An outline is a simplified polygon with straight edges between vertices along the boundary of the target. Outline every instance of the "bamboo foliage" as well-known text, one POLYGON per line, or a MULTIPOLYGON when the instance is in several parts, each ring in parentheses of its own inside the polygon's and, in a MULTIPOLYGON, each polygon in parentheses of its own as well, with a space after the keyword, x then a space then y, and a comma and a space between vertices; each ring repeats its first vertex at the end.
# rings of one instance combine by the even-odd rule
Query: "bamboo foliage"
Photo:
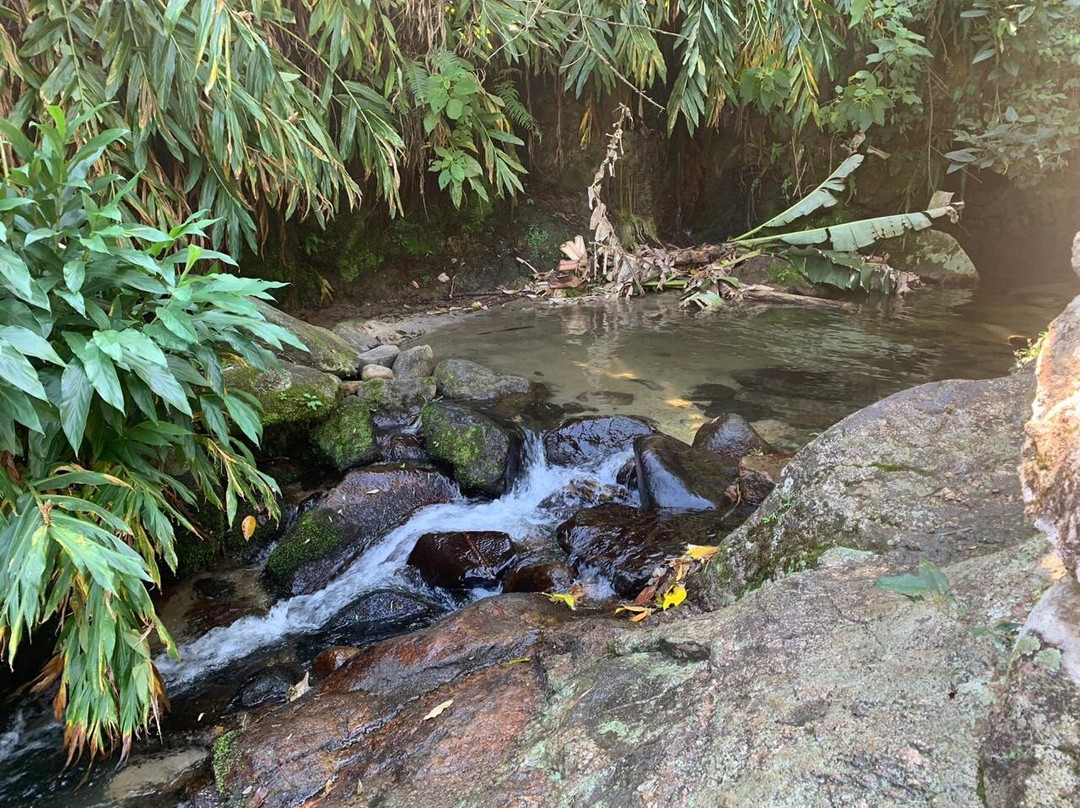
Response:
POLYGON ((725 107, 755 97, 754 84, 781 75, 787 91, 775 110, 799 125, 817 116, 817 86, 835 76, 835 56, 842 46, 847 0, 790 3, 779 0, 456 0, 13 0, 0 8, 0 113, 24 122, 41 115, 45 103, 56 103, 73 113, 93 108, 87 133, 127 128, 131 139, 103 157, 111 167, 136 176, 139 214, 149 223, 179 220, 200 208, 223 220, 214 230, 215 244, 256 246, 273 224, 295 215, 323 221, 340 208, 357 205, 369 194, 398 211, 405 165, 438 175, 440 186, 459 204, 470 194, 484 199, 517 192, 526 171, 517 150, 537 126, 520 100, 526 80, 551 77, 573 98, 638 101, 672 128, 716 126, 725 107), (445 115, 431 127, 419 124, 432 110, 429 97, 413 79, 418 69, 444 81, 448 59, 477 80, 464 116, 445 115))

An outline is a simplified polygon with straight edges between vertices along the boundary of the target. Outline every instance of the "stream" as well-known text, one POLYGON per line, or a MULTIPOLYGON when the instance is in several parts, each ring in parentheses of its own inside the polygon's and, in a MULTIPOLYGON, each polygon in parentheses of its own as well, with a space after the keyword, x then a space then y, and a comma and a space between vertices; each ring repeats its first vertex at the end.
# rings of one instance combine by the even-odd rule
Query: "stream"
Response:
MULTIPOLYGON (((900 301, 866 302, 849 311, 785 308, 697 313, 683 311, 669 295, 633 300, 513 306, 463 320, 417 341, 433 345, 437 358, 471 358, 500 372, 520 374, 546 387, 559 413, 623 413, 651 417, 665 432, 688 441, 703 422, 726 411, 742 414, 769 442, 793 451, 851 412, 915 384, 946 378, 984 378, 1006 374, 1013 363, 1012 335, 1037 336, 1077 290, 1062 283, 1011 292, 928 291, 900 301)), ((426 532, 499 530, 524 544, 539 535, 550 537, 572 510, 559 493, 582 488, 605 491, 611 499, 635 504, 636 495, 615 483, 629 452, 580 468, 552 467, 545 461, 536 424, 527 424, 524 469, 510 492, 493 501, 456 500, 422 509, 375 544, 324 590, 274 602, 264 592, 265 605, 200 635, 180 640, 181 662, 162 657, 157 660, 174 702, 174 714, 164 721, 164 737, 137 744, 131 763, 117 775, 111 764, 77 765, 63 773, 63 759, 54 754, 62 734, 47 705, 31 700, 0 714, 0 806, 23 808, 93 808, 173 805, 158 796, 158 789, 205 758, 205 747, 190 739, 229 710, 229 701, 243 679, 273 661, 308 666, 330 621, 366 592, 388 588, 425 598, 444 612, 460 606, 463 600, 425 586, 404 563, 418 537, 426 532)), ((257 588, 258 565, 222 573, 257 588)), ((587 582, 597 597, 610 593, 602 580, 587 582)), ((474 590, 467 600, 496 593, 474 590)))

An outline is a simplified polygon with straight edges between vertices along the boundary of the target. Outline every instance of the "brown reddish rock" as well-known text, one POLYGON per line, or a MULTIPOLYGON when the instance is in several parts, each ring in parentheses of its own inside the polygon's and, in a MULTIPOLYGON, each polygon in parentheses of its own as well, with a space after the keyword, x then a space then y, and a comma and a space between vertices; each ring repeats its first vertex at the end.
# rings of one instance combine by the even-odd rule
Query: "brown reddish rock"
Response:
POLYGON ((360 649, 353 646, 333 646, 319 653, 312 662, 312 671, 318 679, 324 679, 339 669, 349 660, 360 653, 360 649))
POLYGON ((739 472, 738 462, 700 448, 693 447, 667 435, 638 437, 634 442, 638 487, 644 509, 667 508, 687 510, 703 510, 728 509, 734 502, 729 489, 737 480, 739 472))
POLYGON ((477 586, 488 586, 496 584, 517 556, 517 547, 507 534, 495 531, 473 531, 469 532, 438 532, 421 535, 409 556, 407 563, 418 570, 424 581, 430 585, 452 590, 462 590, 477 586))

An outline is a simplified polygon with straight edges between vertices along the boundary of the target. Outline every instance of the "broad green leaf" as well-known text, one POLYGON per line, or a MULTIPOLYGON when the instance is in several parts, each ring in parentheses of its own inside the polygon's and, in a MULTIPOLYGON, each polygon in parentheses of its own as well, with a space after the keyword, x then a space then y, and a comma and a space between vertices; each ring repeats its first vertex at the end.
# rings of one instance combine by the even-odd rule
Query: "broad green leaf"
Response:
POLYGON ((65 369, 61 379, 61 397, 58 403, 63 431, 76 455, 79 455, 94 389, 80 362, 73 360, 65 369))
POLYGON ((35 369, 22 353, 4 339, 0 337, 0 382, 5 382, 33 397, 42 400, 47 400, 47 396, 35 369))

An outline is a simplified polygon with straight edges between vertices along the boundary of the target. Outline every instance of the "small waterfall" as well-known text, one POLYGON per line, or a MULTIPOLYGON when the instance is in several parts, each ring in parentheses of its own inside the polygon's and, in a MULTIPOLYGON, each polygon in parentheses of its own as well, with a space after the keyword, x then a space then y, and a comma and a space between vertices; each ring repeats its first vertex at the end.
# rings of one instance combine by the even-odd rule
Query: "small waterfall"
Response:
POLYGON ((179 648, 181 658, 178 662, 163 656, 155 660, 171 692, 180 692, 208 671, 215 670, 288 636, 314 632, 365 591, 389 586, 415 588, 401 573, 418 538, 428 532, 496 530, 506 533, 518 541, 546 532, 550 533, 566 515, 543 505, 546 499, 571 487, 583 485, 614 485, 616 473, 631 455, 630 451, 612 456, 597 465, 571 468, 548 465, 539 436, 529 433, 527 437, 522 473, 509 493, 493 501, 472 502, 464 499, 420 509, 406 522, 379 540, 327 587, 315 593, 288 598, 275 604, 267 615, 245 617, 228 626, 217 628, 179 648))

